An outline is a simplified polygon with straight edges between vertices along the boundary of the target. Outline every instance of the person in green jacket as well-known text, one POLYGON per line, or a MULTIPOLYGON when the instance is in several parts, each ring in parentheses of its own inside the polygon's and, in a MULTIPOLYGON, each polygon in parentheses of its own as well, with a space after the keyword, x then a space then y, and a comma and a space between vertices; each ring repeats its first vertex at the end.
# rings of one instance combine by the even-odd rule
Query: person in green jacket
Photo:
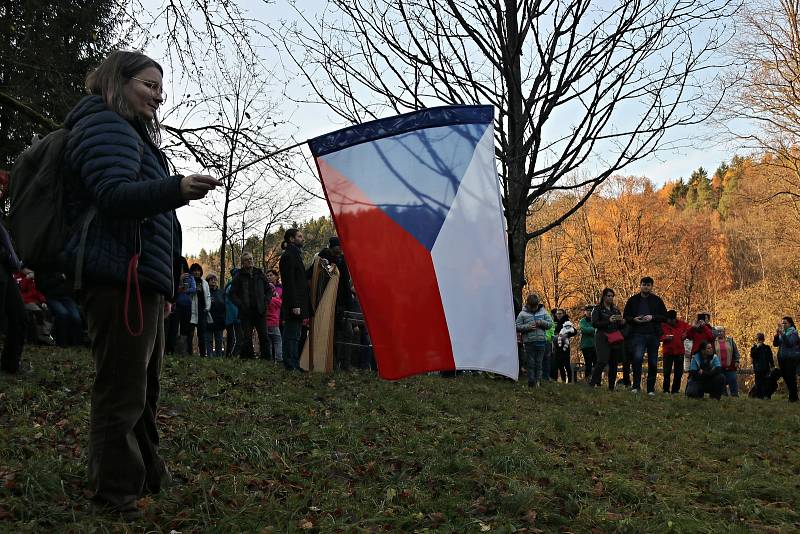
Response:
POLYGON ((546 339, 545 352, 542 365, 542 382, 547 382, 551 380, 551 370, 554 365, 553 358, 553 344, 552 342, 555 335, 555 322, 549 311, 545 310, 551 322, 551 326, 545 332, 546 339))
POLYGON ((595 340, 595 329, 591 323, 591 317, 593 306, 587 305, 584 309, 584 315, 579 322, 579 326, 581 337, 580 348, 584 358, 585 366, 584 376, 587 382, 590 380, 593 367, 596 361, 595 340))

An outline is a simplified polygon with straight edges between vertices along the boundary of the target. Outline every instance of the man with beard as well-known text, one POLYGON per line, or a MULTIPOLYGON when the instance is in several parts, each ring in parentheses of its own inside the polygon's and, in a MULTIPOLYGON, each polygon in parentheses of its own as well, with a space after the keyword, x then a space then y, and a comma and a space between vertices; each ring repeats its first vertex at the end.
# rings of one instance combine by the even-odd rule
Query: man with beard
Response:
POLYGON ((231 291, 231 297, 239 312, 239 318, 241 322, 242 341, 241 358, 254 358, 255 354, 252 342, 253 328, 257 332, 261 359, 272 359, 266 324, 266 314, 273 292, 273 288, 269 283, 262 270, 254 267, 254 261, 251 253, 245 252, 241 256, 242 267, 233 281, 231 291))
POLYGON ((282 314, 284 320, 283 343, 283 359, 284 367, 288 370, 302 371, 299 364, 299 345, 303 320, 309 318, 310 302, 310 295, 305 267, 303 263, 301 249, 304 243, 304 238, 302 232, 295 228, 290 228, 285 233, 281 246, 284 250, 279 263, 280 278, 283 284, 283 291, 282 314))

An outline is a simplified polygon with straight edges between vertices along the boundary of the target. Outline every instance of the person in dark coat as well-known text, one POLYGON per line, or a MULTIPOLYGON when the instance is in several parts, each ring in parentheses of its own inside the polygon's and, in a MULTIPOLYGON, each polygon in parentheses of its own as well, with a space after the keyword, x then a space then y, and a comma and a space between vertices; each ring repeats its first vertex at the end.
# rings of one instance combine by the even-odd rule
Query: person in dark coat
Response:
POLYGON ((658 366, 658 353, 662 335, 661 324, 667 320, 667 309, 662 299, 652 292, 653 280, 650 276, 641 278, 640 285, 640 292, 630 297, 626 303, 623 312, 623 316, 630 329, 630 334, 626 338, 631 344, 633 355, 633 378, 631 392, 638 393, 641 386, 642 367, 645 351, 648 357, 648 375, 646 384, 648 395, 654 395, 658 366))
POLYGON ((287 370, 301 370, 299 363, 299 345, 303 320, 309 318, 310 306, 310 292, 305 267, 303 263, 301 249, 304 243, 303 233, 295 228, 291 228, 285 232, 282 244, 283 251, 279 263, 280 278, 283 284, 283 290, 282 315, 284 320, 283 343, 283 363, 287 370))
POLYGON ((604 369, 608 366, 608 384, 609 390, 614 390, 616 386, 616 380, 618 369, 618 364, 623 358, 623 343, 619 341, 609 340, 609 336, 617 336, 624 326, 624 320, 621 312, 614 303, 615 293, 611 288, 604 288, 601 294, 600 302, 592 308, 591 323, 596 330, 595 335, 595 343, 597 360, 593 370, 590 385, 596 387, 600 386, 604 369))
POLYGON ((241 341, 242 337, 241 330, 241 323, 239 317, 239 312, 231 297, 233 282, 239 272, 239 268, 235 267, 230 270, 230 277, 223 290, 225 303, 226 350, 225 355, 230 358, 239 356, 241 349, 241 341))
POLYGON ((265 360, 275 358, 271 353, 266 324, 266 316, 269 303, 272 297, 273 289, 262 270, 254 267, 254 260, 251 253, 246 252, 241 255, 241 268, 233 281, 230 295, 233 302, 238 309, 242 335, 241 358, 256 358, 252 342, 253 330, 257 332, 259 342, 260 358, 265 360))
POLYGON ((181 253, 181 228, 174 211, 191 200, 200 199, 221 183, 207 175, 171 176, 166 158, 159 148, 160 137, 157 110, 163 100, 162 67, 140 52, 114 51, 85 79, 89 96, 84 97, 67 116, 65 125, 70 131, 65 152, 66 175, 75 178, 65 181, 65 207, 67 220, 76 221, 60 257, 83 288, 81 299, 87 322, 96 373, 91 392, 88 473, 93 510, 132 520, 142 516, 136 502, 144 493, 157 493, 170 479, 158 449, 159 442, 156 418, 164 344, 164 316, 166 299, 174 294, 173 259, 181 253))
POLYGON ((0 371, 11 374, 18 373, 25 342, 25 335, 28 329, 26 312, 19 286, 13 277, 13 273, 22 269, 23 265, 15 251, 9 235, 4 226, 0 223, 0 322, 5 332, 5 339, 0 357, 0 371))
POLYGON ((571 338, 575 336, 577 332, 570 320, 569 316, 564 309, 559 308, 552 311, 555 321, 555 334, 552 341, 553 349, 553 364, 550 371, 551 380, 557 381, 559 374, 564 382, 572 382, 574 378, 572 374, 570 359, 570 344, 571 338))
POLYGON ((778 363, 780 370, 780 376, 785 382, 788 392, 789 402, 798 402, 797 372, 798 360, 800 360, 800 337, 796 328, 792 317, 786 316, 781 319, 773 339, 773 346, 778 347, 778 363))
POLYGON ((205 278, 208 284, 211 301, 211 308, 210 310, 212 321, 207 330, 207 337, 208 341, 207 350, 207 355, 221 358, 223 355, 223 335, 225 331, 225 322, 226 310, 223 290, 220 289, 217 276, 212 273, 205 278))
POLYGON ((751 348, 750 353, 755 379, 755 397, 762 399, 770 398, 772 393, 769 390, 769 377, 774 365, 773 353, 771 347, 765 344, 765 333, 758 333, 756 336, 756 344, 751 348))

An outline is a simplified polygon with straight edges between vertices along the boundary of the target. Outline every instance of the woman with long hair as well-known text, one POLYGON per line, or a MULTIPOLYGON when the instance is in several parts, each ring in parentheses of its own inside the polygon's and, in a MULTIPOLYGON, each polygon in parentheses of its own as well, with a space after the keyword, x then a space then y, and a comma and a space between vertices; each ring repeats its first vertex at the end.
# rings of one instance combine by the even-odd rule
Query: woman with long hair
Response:
POLYGON ((173 262, 181 253, 181 229, 174 210, 192 200, 201 198, 221 183, 207 175, 171 175, 167 160, 159 148, 160 132, 157 112, 164 99, 162 66, 140 52, 114 51, 86 78, 87 95, 74 107, 64 122, 70 131, 64 159, 70 179, 64 183, 67 220, 77 221, 65 245, 63 259, 83 289, 80 296, 87 321, 96 373, 91 396, 88 473, 94 511, 109 512, 128 520, 141 517, 136 500, 146 493, 157 493, 170 478, 158 451, 159 439, 156 424, 160 372, 164 349, 164 317, 166 300, 174 296, 173 262))
POLYGON ((615 389, 618 362, 623 360, 623 339, 621 330, 625 322, 621 312, 614 302, 615 294, 611 288, 604 288, 601 294, 600 302, 592 309, 591 322, 596 330, 595 341, 597 361, 593 369, 590 385, 600 387, 603 370, 608 366, 608 384, 610 391, 615 389))

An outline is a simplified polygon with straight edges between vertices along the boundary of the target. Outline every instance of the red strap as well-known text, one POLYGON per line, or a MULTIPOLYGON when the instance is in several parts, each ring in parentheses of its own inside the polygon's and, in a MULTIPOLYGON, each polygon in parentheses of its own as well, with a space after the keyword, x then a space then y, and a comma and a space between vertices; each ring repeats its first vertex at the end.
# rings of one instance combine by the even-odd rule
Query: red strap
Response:
POLYGON ((129 263, 127 276, 125 297, 124 304, 124 316, 125 326, 129 334, 133 337, 138 337, 143 333, 144 327, 143 307, 141 294, 138 277, 138 268, 139 254, 134 254, 129 263), (131 285, 132 280, 135 287, 136 297, 138 307, 139 327, 135 333, 130 327, 129 314, 129 308, 131 285))

